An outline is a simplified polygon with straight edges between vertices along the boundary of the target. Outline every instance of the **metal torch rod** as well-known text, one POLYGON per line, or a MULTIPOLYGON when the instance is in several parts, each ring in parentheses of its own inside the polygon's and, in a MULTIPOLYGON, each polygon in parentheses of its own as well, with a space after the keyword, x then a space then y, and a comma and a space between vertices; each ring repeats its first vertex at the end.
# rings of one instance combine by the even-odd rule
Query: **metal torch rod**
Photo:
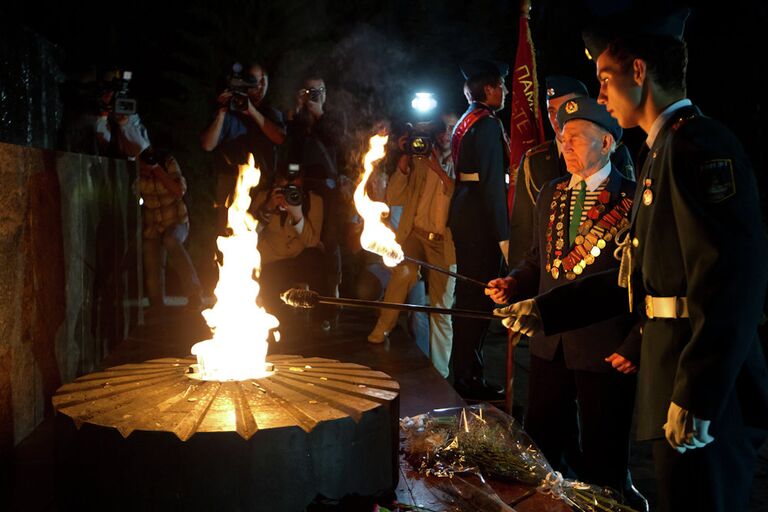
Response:
POLYGON ((384 302, 346 298, 341 298, 318 296, 317 301, 321 303, 363 308, 388 309, 394 309, 402 311, 409 311, 442 314, 481 319, 498 319, 501 318, 491 313, 468 310, 451 309, 409 304, 384 302))
POLYGON ((404 256, 404 259, 418 265, 437 271, 478 286, 484 288, 489 288, 487 284, 481 281, 462 275, 432 264, 407 256, 404 256))

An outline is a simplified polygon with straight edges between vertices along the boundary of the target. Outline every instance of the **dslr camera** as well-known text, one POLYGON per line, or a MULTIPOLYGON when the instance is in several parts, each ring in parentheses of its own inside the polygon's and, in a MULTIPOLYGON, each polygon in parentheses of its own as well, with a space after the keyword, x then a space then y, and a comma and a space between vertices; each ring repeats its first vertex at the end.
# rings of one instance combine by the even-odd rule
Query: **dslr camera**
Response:
POLYGON ((431 134, 432 130, 430 124, 426 123, 419 123, 415 128, 409 125, 409 130, 408 137, 405 144, 404 151, 408 154, 414 156, 428 157, 432 153, 432 149, 434 146, 434 142, 431 134))
POLYGON ((307 97, 311 101, 316 102, 320 100, 323 90, 319 88, 312 87, 310 88, 305 88, 301 90, 301 93, 307 97))
POLYGON ((248 110, 248 105, 249 101, 248 94, 248 90, 256 86, 256 84, 250 78, 243 75, 243 67, 238 61, 233 65, 228 84, 227 90, 232 93, 229 104, 229 109, 233 111, 244 111, 248 110))
POLYGON ((129 96, 129 83, 132 77, 132 71, 122 70, 124 71, 116 71, 111 80, 105 84, 105 91, 111 91, 114 93, 110 102, 106 105, 102 105, 102 109, 115 114, 124 115, 129 115, 136 114, 137 110, 137 101, 129 96))
POLYGON ((286 199, 286 203, 293 206, 298 206, 302 204, 304 195, 303 188, 295 183, 300 177, 300 165, 292 163, 288 165, 288 169, 285 176, 288 182, 285 186, 277 189, 277 191, 282 193, 286 199))

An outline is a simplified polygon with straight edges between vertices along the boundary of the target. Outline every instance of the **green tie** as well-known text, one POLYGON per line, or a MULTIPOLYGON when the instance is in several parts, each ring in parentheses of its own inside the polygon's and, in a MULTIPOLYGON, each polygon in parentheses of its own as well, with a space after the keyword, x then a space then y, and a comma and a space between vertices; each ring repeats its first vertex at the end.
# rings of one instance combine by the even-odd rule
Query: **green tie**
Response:
POLYGON ((569 241, 571 246, 574 246, 574 241, 578 233, 579 226, 580 226, 583 207, 586 195, 586 185, 584 180, 581 180, 577 185, 579 190, 573 210, 573 213, 570 220, 569 233, 569 241))

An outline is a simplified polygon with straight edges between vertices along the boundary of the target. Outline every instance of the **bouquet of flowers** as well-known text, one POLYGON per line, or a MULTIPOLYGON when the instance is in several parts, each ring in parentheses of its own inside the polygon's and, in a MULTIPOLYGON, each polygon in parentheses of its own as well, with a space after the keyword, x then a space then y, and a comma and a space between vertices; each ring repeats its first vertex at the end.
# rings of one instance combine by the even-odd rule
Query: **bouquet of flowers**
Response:
POLYGON ((559 473, 554 471, 543 455, 528 436, 512 417, 487 404, 480 404, 461 408, 443 409, 413 417, 400 419, 401 433, 404 437, 404 448, 407 459, 415 469, 424 474, 452 478, 461 474, 476 473, 483 481, 483 476, 503 480, 513 480, 536 487, 539 492, 562 500, 577 510, 584 512, 633 512, 632 508, 622 504, 620 498, 609 489, 563 478, 559 473))

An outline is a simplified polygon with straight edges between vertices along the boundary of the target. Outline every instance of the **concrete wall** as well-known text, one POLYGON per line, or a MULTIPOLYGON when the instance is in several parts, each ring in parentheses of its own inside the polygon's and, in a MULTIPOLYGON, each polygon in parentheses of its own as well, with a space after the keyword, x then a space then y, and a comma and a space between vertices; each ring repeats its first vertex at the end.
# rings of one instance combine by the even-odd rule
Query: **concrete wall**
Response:
POLYGON ((139 206, 130 188, 136 173, 134 164, 95 156, 57 152, 0 143, 0 456, 4 455, 35 428, 51 410, 50 396, 62 383, 93 370, 116 343, 124 339, 135 320, 141 290, 137 276, 140 241, 139 206))

